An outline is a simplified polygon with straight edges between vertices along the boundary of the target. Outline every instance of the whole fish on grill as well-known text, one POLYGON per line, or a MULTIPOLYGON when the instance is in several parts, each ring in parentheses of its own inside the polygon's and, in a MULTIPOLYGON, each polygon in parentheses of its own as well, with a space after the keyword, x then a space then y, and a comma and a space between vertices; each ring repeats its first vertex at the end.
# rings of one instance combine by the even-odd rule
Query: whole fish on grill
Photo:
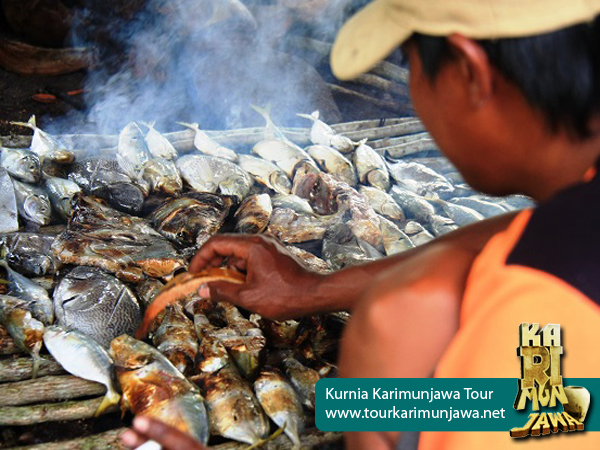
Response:
POLYGON ((73 198, 77 193, 81 192, 81 188, 75 182, 63 178, 51 177, 44 180, 44 187, 54 209, 64 219, 68 219, 72 212, 71 202, 73 198))
POLYGON ((467 207, 476 211, 483 215, 485 217, 491 217, 502 214, 506 213, 507 209, 497 203, 488 201, 481 199, 470 197, 458 197, 450 199, 450 202, 462 206, 467 207))
POLYGON ((172 195, 179 193, 183 187, 183 183, 178 170, 174 162, 163 158, 155 158, 147 161, 143 164, 140 176, 150 186, 150 192, 172 195))
POLYGON ((357 178, 353 164, 339 152, 331 147, 320 145, 313 145, 306 148, 307 153, 315 160, 321 169, 326 172, 347 183, 351 186, 355 186, 357 183, 357 178))
POLYGON ((315 213, 322 215, 329 215, 338 212, 338 205, 336 201, 336 190, 332 188, 331 184, 326 183, 320 173, 316 173, 304 167, 300 167, 296 172, 293 181, 292 194, 296 195, 307 200, 315 213))
POLYGON ((393 186, 390 191, 391 196, 401 207, 407 218, 415 219, 421 222, 426 223, 435 212, 434 208, 425 198, 408 190, 397 186, 393 186))
POLYGON ((0 240, 6 260, 11 267, 18 272, 29 277, 36 277, 54 274, 59 264, 54 258, 51 247, 54 240, 55 236, 46 234, 22 232, 14 232, 3 235, 0 240))
POLYGON ((177 123, 194 131, 194 146, 202 153, 206 155, 223 158, 232 161, 236 161, 238 157, 236 152, 228 148, 221 145, 210 137, 203 131, 199 129, 199 125, 195 123, 190 124, 188 123, 179 122, 177 123))
POLYGON ((288 195, 276 195, 271 198, 273 208, 288 208, 298 213, 305 214, 314 214, 315 212, 308 201, 304 198, 298 196, 294 194, 290 194, 288 195))
POLYGON ((40 321, 45 325, 53 324, 54 318, 54 313, 53 304, 47 290, 31 280, 15 271, 10 268, 6 261, 0 259, 0 264, 5 270, 7 274, 8 284, 8 294, 13 296, 22 300, 27 304, 27 308, 32 314, 34 318, 40 321))
POLYGON ((296 168, 304 164, 309 165, 315 172, 319 172, 317 165, 305 151, 285 137, 285 135, 275 126, 270 117, 268 110, 252 106, 256 111, 263 116, 266 122, 264 139, 259 142, 253 147, 252 152, 262 158, 275 164, 286 173, 289 178, 293 179, 296 168))
POLYGON ((17 125, 24 126, 33 130, 34 132, 30 146, 30 150, 37 154, 41 164, 45 160, 49 160, 61 164, 69 164, 73 162, 75 158, 74 154, 59 143, 54 137, 37 127, 35 115, 31 117, 27 123, 21 122, 11 122, 12 124, 17 125))
POLYGON ((166 277, 185 265, 183 258, 170 242, 151 227, 146 220, 117 211, 107 206, 105 202, 95 197, 76 196, 73 203, 73 212, 66 230, 57 236, 52 246, 55 257, 64 264, 82 264, 99 267, 127 281, 138 283, 147 276, 156 277, 166 277))
POLYGON ((236 222, 236 232, 254 234, 260 233, 267 227, 273 209, 270 198, 268 194, 247 196, 238 209, 235 214, 236 222))
POLYGON ((51 221, 52 208, 48 196, 41 188, 12 179, 13 183, 17 207, 20 216, 25 220, 41 226, 48 225, 51 221))
POLYGON ((17 203, 15 190, 11 178, 8 173, 4 168, 0 167, 0 233, 5 233, 15 231, 19 229, 17 203))
POLYGON ((149 278, 139 283, 135 288, 135 293, 141 307, 145 311, 165 285, 157 279, 153 278, 149 278))
POLYGON ((441 215, 435 214, 430 217, 428 221, 429 227, 433 232, 433 234, 437 237, 452 231, 458 228, 458 225, 451 219, 441 215))
POLYGON ((324 122, 320 120, 320 116, 319 111, 315 111, 311 114, 298 114, 298 116, 313 121, 313 124, 310 131, 310 138, 313 144, 330 147, 342 153, 349 153, 353 151, 356 144, 348 138, 335 132, 331 127, 324 122))
POLYGON ((359 144, 354 153, 353 158, 354 165, 356 168, 359 180, 363 184, 372 186, 386 192, 390 186, 390 178, 386 163, 381 156, 366 144, 366 139, 363 139, 359 144))
POLYGON ((294 389, 277 369, 263 369, 254 383, 254 390, 258 400, 266 413, 277 426, 284 427, 284 432, 290 439, 295 446, 300 446, 300 440, 299 436, 304 429, 304 415, 300 400, 294 389))
POLYGON ((434 239, 434 236, 427 230, 418 222, 414 221, 411 221, 406 224, 404 232, 408 235, 412 243, 416 246, 422 245, 434 239))
POLYGON ((408 250, 415 246, 407 235, 394 223, 384 217, 380 217, 380 224, 385 252, 388 256, 408 250))
POLYGON ((269 423, 250 387, 231 365, 226 365, 217 372, 201 378, 199 382, 207 404, 212 433, 227 438, 250 444, 257 444, 269 434, 269 423))
POLYGON ((405 220, 405 215, 401 208, 391 196, 391 195, 379 189, 369 186, 360 186, 359 192, 367 198, 369 205, 373 208, 375 212, 385 217, 390 220, 397 222, 401 222, 405 220))
POLYGON ((138 125, 134 122, 129 122, 119 134, 116 158, 119 165, 124 172, 133 180, 137 180, 144 164, 150 157, 150 153, 144 137, 138 125))
POLYGON ((140 211, 144 200, 144 196, 140 188, 134 185, 130 177, 124 172, 116 161, 102 158, 93 158, 74 163, 68 178, 78 184, 85 194, 98 196, 106 200, 115 208, 121 211, 132 213, 136 213, 140 211))
POLYGON ((219 193, 223 195, 230 195, 235 197, 239 200, 243 199, 249 191, 253 183, 252 177, 245 171, 231 161, 221 158, 205 155, 187 155, 177 159, 176 164, 184 181, 194 190, 198 192, 202 192, 219 193))
POLYGON ((132 291, 116 278, 94 267, 80 266, 72 270, 60 281, 53 294, 54 307, 57 323, 67 328, 77 330, 95 340, 103 346, 108 347, 112 339, 124 333, 133 334, 141 322, 141 314, 138 302, 132 291))
POLYGON ((200 193, 190 192, 179 197, 169 199, 150 215, 149 219, 157 231, 170 240, 182 246, 200 246, 221 228, 232 204, 232 198, 210 193, 200 193))
POLYGON ((483 220, 484 216, 478 212, 468 207, 445 201, 439 198, 429 198, 428 200, 435 205, 439 206, 449 218, 453 220, 458 226, 463 226, 478 221, 483 220))
POLYGON ((160 325, 153 334, 153 344, 182 374, 191 374, 198 351, 198 340, 193 322, 184 314, 182 306, 176 303, 168 306, 162 320, 160 325))
POLYGON ((271 218, 266 233, 276 237, 281 241, 285 243, 297 243, 322 239, 325 232, 332 224, 339 222, 342 218, 338 215, 324 216, 319 216, 312 214, 298 213, 291 209, 287 208, 275 208, 272 213, 271 218))
POLYGON ((181 372, 176 369, 170 361, 157 350, 151 346, 126 335, 122 335, 112 340, 110 347, 110 354, 114 361, 117 378, 123 394, 122 401, 134 414, 146 416, 166 423, 190 435, 203 444, 207 443, 209 436, 209 427, 207 414, 202 396, 195 385, 188 381, 181 372))
POLYGON ((312 270, 319 273, 324 274, 332 272, 332 269, 328 262, 322 259, 307 251, 297 247, 293 245, 286 246, 287 250, 295 256, 303 265, 312 270))
MULTIPOLYGON (((340 222, 327 230, 323 237, 323 256, 335 271, 348 266, 359 264, 381 258, 383 255, 375 248, 367 242, 355 236, 350 226, 346 223, 340 222)), ((381 238, 381 231, 379 235, 381 238)))
POLYGON ((315 410, 315 386, 317 381, 321 378, 318 372, 304 365, 294 358, 289 356, 284 359, 282 364, 285 372, 295 390, 299 394, 302 404, 310 410, 315 410))
POLYGON ((275 192, 284 195, 289 194, 291 190, 291 183, 286 173, 275 164, 269 161, 249 155, 239 155, 238 165, 247 172, 254 177, 256 181, 264 185, 275 192))
POLYGON ((177 158, 178 154, 176 150, 169 140, 154 128, 155 123, 142 123, 149 128, 149 130, 145 137, 145 141, 148 149, 152 157, 169 160, 173 160, 177 158))
POLYGON ((433 170, 419 163, 401 161, 389 166, 389 171, 399 186, 422 196, 431 196, 436 194, 443 198, 445 198, 453 194, 455 187, 446 178, 433 170))
POLYGON ((68 372, 78 377, 103 384, 107 387, 107 392, 102 402, 95 413, 95 417, 99 415, 109 407, 118 404, 121 397, 112 378, 113 368, 113 363, 112 359, 104 348, 91 338, 79 332, 72 330, 68 331, 62 327, 52 326, 45 328, 43 340, 46 347, 55 360, 68 372))
POLYGON ((40 162, 38 156, 30 150, 22 149, 2 148, 1 151, 0 164, 11 176, 21 181, 34 184, 39 182, 41 177, 40 166, 40 162))
POLYGON ((6 329, 12 338, 16 346, 31 355, 33 361, 32 378, 36 378, 38 373, 40 362, 40 358, 39 353, 41 349, 44 326, 41 322, 34 318, 25 301, 11 296, 4 295, 0 295, 0 322, 6 329))

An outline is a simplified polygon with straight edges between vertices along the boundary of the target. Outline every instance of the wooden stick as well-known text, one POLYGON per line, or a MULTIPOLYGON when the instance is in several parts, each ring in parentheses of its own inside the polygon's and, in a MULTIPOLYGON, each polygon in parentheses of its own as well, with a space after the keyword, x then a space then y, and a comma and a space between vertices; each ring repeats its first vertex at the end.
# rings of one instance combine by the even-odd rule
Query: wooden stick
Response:
POLYGON ((388 137, 370 142, 369 145, 375 149, 387 147, 392 147, 407 143, 412 142, 426 138, 431 138, 428 132, 419 132, 421 133, 409 134, 398 137, 388 137))
POLYGON ((65 441, 45 443, 28 446, 15 447, 11 450, 79 450, 83 449, 90 450, 121 449, 126 448, 120 444, 120 435, 128 429, 123 427, 92 435, 65 441))
MULTIPOLYGON (((79 400, 55 403, 40 404, 29 406, 7 406, 0 408, 0 426, 22 426, 48 422, 66 421, 92 418, 102 401, 104 397, 101 397, 88 400, 79 400)), ((113 405, 101 414, 118 411, 118 405, 113 405)))
POLYGON ((387 61, 382 61, 372 68, 371 71, 373 73, 392 80, 403 84, 408 85, 409 79, 409 70, 396 65, 387 61))
POLYGON ((47 376, 33 380, 29 380, 10 383, 0 384, 0 406, 15 406, 45 402, 52 402, 89 396, 97 396, 106 393, 106 387, 102 384, 86 380, 70 375, 63 375, 61 376, 47 376))
POLYGON ((380 108, 394 112, 398 112, 402 109, 400 103, 390 100, 385 100, 377 98, 358 92, 354 90, 331 83, 326 83, 332 92, 355 97, 361 100, 372 104, 380 108))
POLYGON ((402 144, 396 146, 379 148, 377 151, 391 158, 400 158, 409 155, 422 152, 439 150, 434 141, 430 138, 424 138, 419 140, 402 144))
MULTIPOLYGON (((19 358, 0 359, 0 382, 17 381, 30 379, 33 366, 32 359, 31 357, 19 357, 19 358)), ((64 369, 56 361, 45 355, 41 360, 38 376, 56 375, 65 373, 64 369)))
POLYGON ((406 85, 402 85, 381 77, 381 76, 370 73, 368 73, 359 76, 353 79, 351 83, 361 84, 373 87, 381 90, 385 92, 393 93, 399 95, 409 97, 408 88, 406 85))
POLYGON ((7 329, 2 325, 0 325, 0 355, 10 355, 20 353, 25 353, 20 349, 16 346, 12 338, 8 333, 7 329))

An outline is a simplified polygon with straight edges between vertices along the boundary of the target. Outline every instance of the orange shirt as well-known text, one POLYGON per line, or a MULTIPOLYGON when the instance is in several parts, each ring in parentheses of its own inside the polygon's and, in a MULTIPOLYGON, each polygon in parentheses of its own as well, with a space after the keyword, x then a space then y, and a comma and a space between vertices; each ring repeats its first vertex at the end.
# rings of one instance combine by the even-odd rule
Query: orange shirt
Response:
MULTIPOLYGON (((594 253, 589 248, 582 250, 585 257, 583 261, 577 261, 578 250, 566 247, 570 245, 585 245, 589 235, 576 224, 583 223, 582 227, 596 227, 595 221, 585 217, 556 217, 556 224, 547 219, 556 213, 572 213, 569 199, 581 192, 580 188, 548 206, 542 206, 538 215, 538 210, 527 210, 518 215, 507 230, 493 237, 475 261, 468 278, 462 305, 459 330, 438 363, 435 376, 452 378, 489 377, 520 378, 520 359, 515 351, 519 344, 518 327, 523 322, 540 324, 540 328, 549 323, 561 325, 563 352, 561 359, 561 375, 567 378, 600 377, 600 354, 595 343, 600 343, 600 308, 597 298, 592 299, 581 291, 596 293, 592 285, 600 287, 600 272, 589 274, 573 265, 575 260, 582 267, 596 268, 600 258, 592 261, 594 253), (552 229, 556 225, 564 229, 563 221, 573 220, 573 229, 557 231, 553 241, 552 229), (542 218, 531 225, 532 214, 542 218), (573 239, 563 241, 563 234, 571 235, 573 239), (595 280, 585 279, 595 276, 595 280)), ((600 432, 561 433, 547 437, 511 438, 507 432, 423 432, 420 437, 419 450, 466 450, 475 449, 496 450, 514 448, 518 450, 534 449, 557 450, 566 448, 589 449, 600 449, 600 432)), ((593 247, 600 245, 600 228, 596 228, 596 242, 587 242, 593 247)), ((600 212, 599 205, 589 205, 588 213, 600 212)), ((507 399, 507 408, 511 408, 514 398, 507 399)), ((578 205, 583 211, 587 205, 578 205)), ((515 428, 525 425, 517 422, 515 428)))

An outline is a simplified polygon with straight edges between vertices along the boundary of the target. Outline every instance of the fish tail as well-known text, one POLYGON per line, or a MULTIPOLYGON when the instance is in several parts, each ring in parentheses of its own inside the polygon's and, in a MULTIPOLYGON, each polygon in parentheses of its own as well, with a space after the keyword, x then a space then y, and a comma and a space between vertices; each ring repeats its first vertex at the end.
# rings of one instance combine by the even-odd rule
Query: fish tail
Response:
POLYGON ((175 122, 178 124, 191 129, 194 130, 198 130, 199 128, 199 124, 197 123, 175 122))
POLYGON ((315 116, 309 114, 297 113, 296 115, 299 117, 314 121, 318 120, 314 117, 315 116))
POLYGON ((139 123, 145 126, 150 129, 153 129, 156 123, 156 121, 152 121, 148 122, 141 121, 139 123))
POLYGON ((355 145, 362 145, 366 144, 366 143, 368 140, 368 138, 364 138, 357 142, 354 142, 355 145))
POLYGON ((121 397, 119 393, 112 389, 108 389, 108 390, 100 405, 98 407, 94 414, 94 417, 97 417, 106 411, 110 407, 119 403, 121 397))
POLYGON ((32 379, 36 379, 38 375, 41 361, 41 358, 39 354, 40 353, 34 352, 31 355, 33 364, 32 369, 31 377, 32 379))
POLYGON ((251 104, 250 107, 263 117, 266 121, 268 123, 272 123, 272 120, 270 116, 271 114, 271 105, 269 104, 264 107, 260 107, 256 105, 251 104))

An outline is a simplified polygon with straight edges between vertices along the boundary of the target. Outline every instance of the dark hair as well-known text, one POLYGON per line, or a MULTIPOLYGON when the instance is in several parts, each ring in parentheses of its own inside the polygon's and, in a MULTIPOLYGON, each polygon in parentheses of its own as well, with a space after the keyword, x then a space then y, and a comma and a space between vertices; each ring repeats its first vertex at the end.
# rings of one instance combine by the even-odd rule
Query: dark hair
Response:
MULTIPOLYGON (((542 112, 548 124, 553 131, 564 128, 579 138, 584 139, 592 135, 589 127, 591 118, 600 112, 600 15, 591 22, 568 27, 554 32, 530 37, 477 41, 486 52, 492 65, 519 88, 528 102, 542 112)), ((450 47, 445 37, 434 37, 415 33, 410 40, 415 43, 425 72, 430 79, 435 79, 442 65, 452 58, 450 47)))

